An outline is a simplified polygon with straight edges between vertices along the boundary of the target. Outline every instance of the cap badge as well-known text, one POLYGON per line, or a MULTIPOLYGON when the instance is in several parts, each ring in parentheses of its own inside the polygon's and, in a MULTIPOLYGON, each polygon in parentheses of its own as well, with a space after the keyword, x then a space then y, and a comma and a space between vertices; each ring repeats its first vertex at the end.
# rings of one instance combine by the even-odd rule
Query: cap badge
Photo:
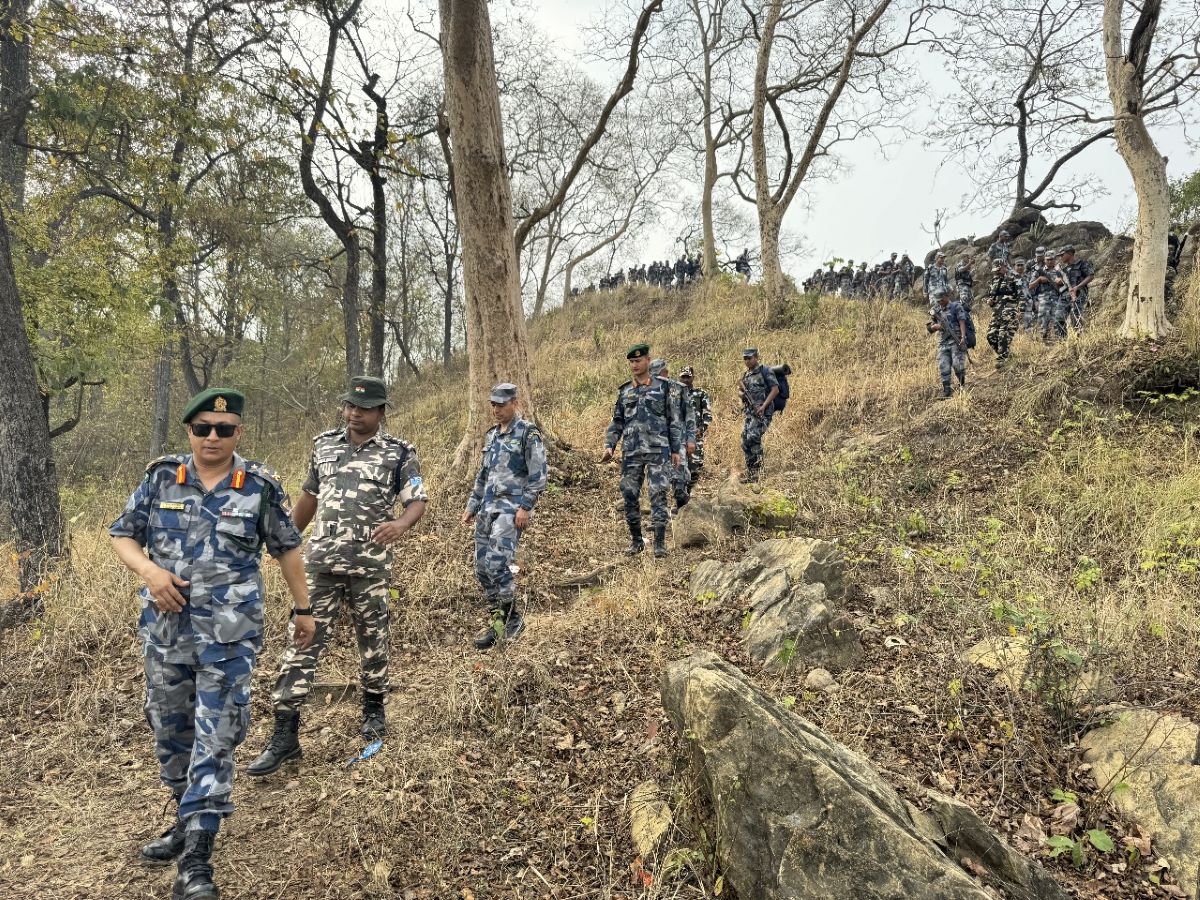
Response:
POLYGON ((227 400, 222 396, 217 396, 213 403, 214 412, 223 413, 227 411, 227 400))

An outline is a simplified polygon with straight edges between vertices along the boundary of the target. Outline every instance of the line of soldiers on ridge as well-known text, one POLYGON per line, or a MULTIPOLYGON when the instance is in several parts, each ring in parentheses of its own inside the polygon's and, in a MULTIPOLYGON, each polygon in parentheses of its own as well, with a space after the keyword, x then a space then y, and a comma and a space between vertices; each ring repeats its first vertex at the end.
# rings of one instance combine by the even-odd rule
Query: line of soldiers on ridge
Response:
MULTIPOLYGON (((108 531, 118 560, 143 581, 138 628, 145 671, 145 715, 152 730, 161 783, 171 791, 176 810, 171 827, 139 848, 145 866, 176 866, 172 900, 218 900, 211 857, 221 822, 233 813, 234 755, 249 731, 253 674, 264 643, 264 590, 261 563, 263 549, 277 560, 292 603, 288 640, 271 697, 275 721, 271 739, 245 773, 263 778, 302 754, 299 739, 301 710, 315 684, 318 664, 343 609, 353 623, 361 666, 363 755, 387 733, 385 710, 390 656, 389 608, 395 550, 424 514, 428 500, 415 447, 383 429, 389 402, 385 383, 359 375, 340 398, 343 425, 315 436, 299 502, 292 508, 284 485, 270 468, 238 455, 246 397, 234 389, 210 388, 190 399, 181 417, 191 451, 154 459, 108 531), (313 525, 307 545, 301 534, 313 525)), ((665 359, 651 360, 648 344, 637 344, 626 353, 632 378, 620 386, 604 442, 604 461, 622 444, 621 488, 633 555, 645 550, 639 505, 643 482, 649 485, 655 557, 665 557, 668 490, 682 509, 704 464, 704 438, 713 415, 710 395, 696 386, 690 366, 671 380, 665 359)), ((538 427, 519 416, 518 388, 502 382, 489 395, 494 425, 485 436, 479 469, 461 515, 462 525, 473 527, 475 573, 490 615, 488 625, 473 641, 480 651, 517 638, 525 629, 514 586, 516 548, 547 485, 547 457, 538 427)), ((745 414, 742 441, 749 481, 762 472, 762 437, 787 397, 788 366, 769 368, 747 347, 739 390, 745 414)))
POLYGON ((894 251, 888 259, 878 263, 868 270, 868 263, 862 262, 855 268, 855 261, 851 259, 839 269, 835 269, 835 262, 830 262, 825 270, 818 268, 801 284, 806 293, 821 292, 850 298, 869 299, 901 297, 913 287, 917 268, 906 252, 898 257, 894 251))
MULTIPOLYGON (((681 255, 673 265, 669 260, 636 266, 600 277, 598 284, 592 283, 583 289, 573 288, 571 296, 618 289, 626 285, 647 285, 656 287, 682 289, 701 280, 703 271, 702 259, 699 254, 693 255, 681 255)), ((748 281, 751 274, 750 251, 746 249, 730 264, 733 271, 748 281)))

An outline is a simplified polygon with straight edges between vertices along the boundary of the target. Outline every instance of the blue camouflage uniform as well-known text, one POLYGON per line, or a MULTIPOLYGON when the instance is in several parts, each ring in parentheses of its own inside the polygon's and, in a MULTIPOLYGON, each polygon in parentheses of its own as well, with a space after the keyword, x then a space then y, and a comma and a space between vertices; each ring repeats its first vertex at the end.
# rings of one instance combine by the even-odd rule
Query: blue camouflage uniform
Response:
MULTIPOLYGON (((697 423, 695 410, 691 397, 691 389, 681 381, 667 378, 669 398, 675 415, 684 423, 683 432, 683 441, 684 451, 680 451, 679 464, 671 467, 670 480, 677 507, 681 507, 688 502, 692 478, 686 446, 695 445, 697 440, 697 423)), ((665 360, 655 360, 650 367, 651 374, 659 377, 666 368, 665 360)))
POLYGON ((668 381, 652 376, 645 385, 629 380, 619 388, 611 422, 606 432, 606 448, 612 451, 620 441, 623 448, 621 487, 627 524, 634 535, 641 532, 640 492, 644 481, 649 483, 653 527, 665 529, 668 523, 667 493, 670 482, 670 454, 682 453, 685 442, 685 424, 674 411, 668 381))
POLYGON ((954 278, 958 294, 958 298, 967 312, 971 311, 974 297, 973 296, 974 277, 972 271, 964 261, 959 263, 956 267, 954 278))
POLYGON ((960 300, 952 300, 944 309, 936 302, 930 311, 931 323, 940 325, 937 357, 940 380, 947 395, 949 395, 952 373, 965 385, 965 372, 967 349, 960 341, 963 333, 963 326, 967 325, 968 312, 960 300))
POLYGON ((934 302, 944 289, 949 290, 951 286, 949 273, 946 266, 933 264, 926 269, 923 275, 923 287, 929 301, 934 302))
MULTIPOLYGON (((1064 305, 1062 318, 1056 308, 1056 322, 1060 335, 1065 335, 1067 317, 1078 331, 1082 331, 1086 324, 1089 308, 1089 287, 1077 288, 1075 300, 1072 301, 1069 292, 1065 289, 1058 298, 1064 305)), ((1066 283, 1072 287, 1076 287, 1085 279, 1095 274, 1095 269, 1091 261, 1077 258, 1063 268, 1066 283)))
POLYGON ((150 561, 190 583, 180 591, 188 601, 180 613, 159 612, 146 586, 140 591, 143 605, 139 623, 146 678, 145 714, 154 734, 161 779, 179 801, 179 818, 189 830, 217 831, 221 819, 233 812, 234 751, 244 738, 249 723, 251 676, 263 636, 263 588, 259 557, 263 546, 275 558, 300 545, 301 537, 290 518, 288 497, 273 471, 234 454, 231 473, 210 492, 199 480, 189 454, 156 459, 109 529, 110 536, 131 538, 147 550, 150 561))
POLYGON ((1037 329, 1044 338, 1053 326, 1056 292, 1054 282, 1055 273, 1053 267, 1044 261, 1035 264, 1030 275, 1030 291, 1033 296, 1033 303, 1035 311, 1037 329))
POLYGON ((543 441, 537 426, 518 417, 513 419, 507 430, 501 431, 498 424, 486 433, 481 463, 467 506, 468 512, 475 516, 475 571, 490 608, 500 609, 514 602, 514 592, 512 567, 521 533, 516 527, 515 520, 518 509, 532 510, 547 485, 547 459, 543 441))
POLYGON ((778 382, 770 368, 761 364, 744 372, 741 378, 741 391, 745 408, 742 444, 748 475, 753 475, 759 472, 763 463, 763 439, 773 417, 774 408, 768 408, 765 414, 760 416, 756 408, 762 405, 773 388, 778 388, 778 382))

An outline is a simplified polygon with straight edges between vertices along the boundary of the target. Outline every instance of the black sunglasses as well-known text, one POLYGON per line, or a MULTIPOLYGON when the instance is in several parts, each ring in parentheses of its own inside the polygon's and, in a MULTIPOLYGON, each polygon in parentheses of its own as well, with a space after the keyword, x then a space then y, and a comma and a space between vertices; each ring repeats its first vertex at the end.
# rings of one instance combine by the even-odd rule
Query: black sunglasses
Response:
POLYGON ((218 438, 227 439, 234 436, 238 425, 234 423, 192 423, 188 425, 192 434, 200 438, 206 438, 215 429, 218 438))

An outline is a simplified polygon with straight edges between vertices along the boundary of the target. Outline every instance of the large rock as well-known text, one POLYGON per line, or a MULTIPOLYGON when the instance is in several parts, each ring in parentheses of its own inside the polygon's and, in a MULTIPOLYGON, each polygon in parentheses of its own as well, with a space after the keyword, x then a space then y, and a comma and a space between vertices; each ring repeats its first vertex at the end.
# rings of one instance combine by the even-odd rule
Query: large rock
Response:
POLYGON ((662 687, 663 704, 698 772, 715 814, 715 846, 726 877, 740 897, 756 900, 814 900, 856 898, 890 900, 983 900, 990 895, 957 864, 964 857, 987 871, 990 883, 1022 900, 1065 900, 1065 894, 1038 867, 1007 850, 1002 841, 958 807, 946 814, 938 804, 924 813, 903 800, 862 757, 848 750, 807 720, 786 710, 733 666, 706 651, 669 666, 662 687))
POLYGON ((713 498, 693 498, 672 521, 673 540, 677 547, 702 547, 717 543, 733 534, 747 531, 752 526, 775 530, 789 528, 794 525, 797 514, 797 504, 783 494, 757 485, 741 485, 736 477, 731 477, 721 484, 713 498))
POLYGON ((1200 897, 1200 758, 1200 727, 1181 717, 1149 710, 1128 710, 1121 713, 1115 723, 1089 732, 1081 742, 1085 760, 1093 765, 1092 772, 1098 784, 1109 792, 1112 801, 1121 813, 1144 828, 1152 835, 1156 852, 1168 860, 1175 879, 1190 897, 1200 897))
POLYGON ((699 564, 693 572, 690 591, 694 599, 750 608, 746 637, 747 650, 756 661, 775 668, 786 668, 799 662, 838 670, 852 666, 862 655, 862 647, 850 621, 838 612, 833 601, 844 593, 843 563, 839 548, 826 541, 803 538, 765 540, 754 546, 741 561, 726 565, 709 559, 699 564))

